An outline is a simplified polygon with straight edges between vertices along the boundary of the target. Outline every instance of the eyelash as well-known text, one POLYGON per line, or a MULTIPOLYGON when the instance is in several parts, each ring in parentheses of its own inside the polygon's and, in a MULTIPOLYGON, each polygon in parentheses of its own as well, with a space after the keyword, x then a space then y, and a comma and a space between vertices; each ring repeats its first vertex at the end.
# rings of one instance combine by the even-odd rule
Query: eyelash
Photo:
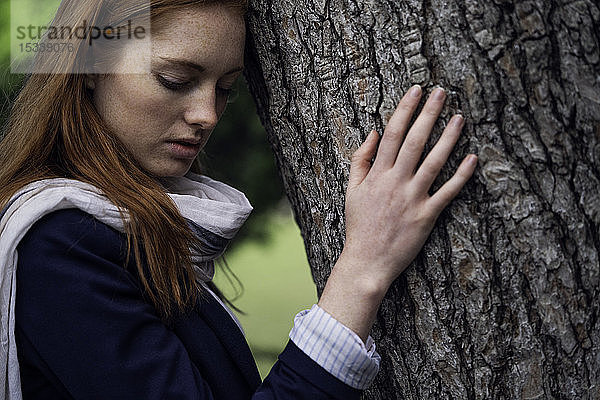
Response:
POLYGON ((191 82, 186 81, 180 82, 173 81, 168 79, 164 76, 160 74, 157 74, 156 77, 159 83, 164 87, 169 90, 174 91, 178 91, 189 88, 191 82))
POLYGON ((229 97, 233 90, 232 88, 223 88, 217 87, 217 91, 218 91, 224 95, 224 96, 229 97))
MULTIPOLYGON (((157 74, 156 77, 159 83, 164 87, 169 90, 174 92, 184 90, 190 87, 191 82, 187 81, 180 82, 176 82, 168 79, 164 76, 160 74, 157 74)), ((233 92, 233 88, 227 88, 217 87, 217 91, 223 95, 227 97, 233 92)))

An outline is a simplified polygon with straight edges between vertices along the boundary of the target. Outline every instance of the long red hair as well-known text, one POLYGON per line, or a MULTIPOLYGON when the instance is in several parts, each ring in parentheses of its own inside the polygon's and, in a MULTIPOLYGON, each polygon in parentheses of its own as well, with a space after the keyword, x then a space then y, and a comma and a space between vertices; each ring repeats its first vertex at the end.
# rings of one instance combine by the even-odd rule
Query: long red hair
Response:
MULTIPOLYGON (((201 291, 192 266, 190 248, 199 248, 199 244, 172 201, 157 182, 143 170, 129 152, 105 124, 95 108, 90 91, 85 86, 85 74, 63 73, 67 70, 74 71, 89 60, 91 48, 85 40, 78 40, 74 52, 64 52, 48 66, 54 72, 30 74, 26 79, 12 107, 0 146, 0 208, 22 187, 37 180, 60 177, 76 179, 93 185, 101 190, 111 202, 130 215, 126 226, 128 256, 132 250, 145 293, 163 319, 169 319, 176 312, 184 310, 195 303, 201 291), (144 270, 142 260, 147 264, 144 270)), ((113 23, 133 18, 144 11, 149 12, 151 20, 174 9, 216 3, 239 8, 243 14, 247 6, 247 0, 154 0, 150 1, 132 0, 62 0, 52 26, 79 26, 85 21, 91 26, 117 26, 113 23)), ((39 63, 49 62, 40 58, 39 63)))

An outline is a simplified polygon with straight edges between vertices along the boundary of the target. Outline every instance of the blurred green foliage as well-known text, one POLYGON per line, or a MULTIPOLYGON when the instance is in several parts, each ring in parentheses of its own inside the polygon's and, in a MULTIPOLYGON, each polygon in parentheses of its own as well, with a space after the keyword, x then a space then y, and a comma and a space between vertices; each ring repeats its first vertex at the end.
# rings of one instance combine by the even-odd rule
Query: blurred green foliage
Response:
MULTIPOLYGON (((263 242, 269 238, 265 227, 267 212, 283 198, 284 192, 275 167, 275 162, 267 141, 265 132, 258 118, 253 100, 248 92, 245 82, 241 78, 237 85, 237 93, 233 94, 229 104, 201 157, 202 172, 211 177, 225 182, 237 188, 245 193, 254 207, 253 213, 238 235, 234 246, 243 238, 252 238, 263 242)), ((10 73, 10 0, 0 0, 0 126, 4 127, 10 106, 19 89, 24 76, 10 73)))
POLYGON ((17 91, 23 76, 10 73, 10 0, 0 0, 0 123, 4 126, 10 103, 17 91))

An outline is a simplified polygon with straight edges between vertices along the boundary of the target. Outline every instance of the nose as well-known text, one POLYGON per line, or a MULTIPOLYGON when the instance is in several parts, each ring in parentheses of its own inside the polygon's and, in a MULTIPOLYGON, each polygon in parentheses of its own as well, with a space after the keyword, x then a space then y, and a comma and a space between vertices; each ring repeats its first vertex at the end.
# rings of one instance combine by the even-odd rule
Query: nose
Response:
POLYGON ((205 87, 203 88, 198 88, 197 92, 190 96, 184 115, 184 119, 187 124, 193 125, 197 125, 204 130, 212 130, 216 125, 219 119, 219 114, 217 108, 217 101, 214 88, 205 87))

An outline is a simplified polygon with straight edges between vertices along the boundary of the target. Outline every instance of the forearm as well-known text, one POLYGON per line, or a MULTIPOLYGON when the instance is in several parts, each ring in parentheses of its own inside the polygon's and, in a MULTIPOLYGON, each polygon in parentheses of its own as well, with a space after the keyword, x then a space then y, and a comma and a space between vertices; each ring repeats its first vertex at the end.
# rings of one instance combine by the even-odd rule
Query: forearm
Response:
POLYGON ((384 280, 378 279, 374 276, 369 274, 370 265, 357 265, 358 260, 343 252, 335 265, 319 300, 318 305, 341 323, 353 331, 365 342, 368 337, 376 316, 377 311, 390 283, 384 280))

